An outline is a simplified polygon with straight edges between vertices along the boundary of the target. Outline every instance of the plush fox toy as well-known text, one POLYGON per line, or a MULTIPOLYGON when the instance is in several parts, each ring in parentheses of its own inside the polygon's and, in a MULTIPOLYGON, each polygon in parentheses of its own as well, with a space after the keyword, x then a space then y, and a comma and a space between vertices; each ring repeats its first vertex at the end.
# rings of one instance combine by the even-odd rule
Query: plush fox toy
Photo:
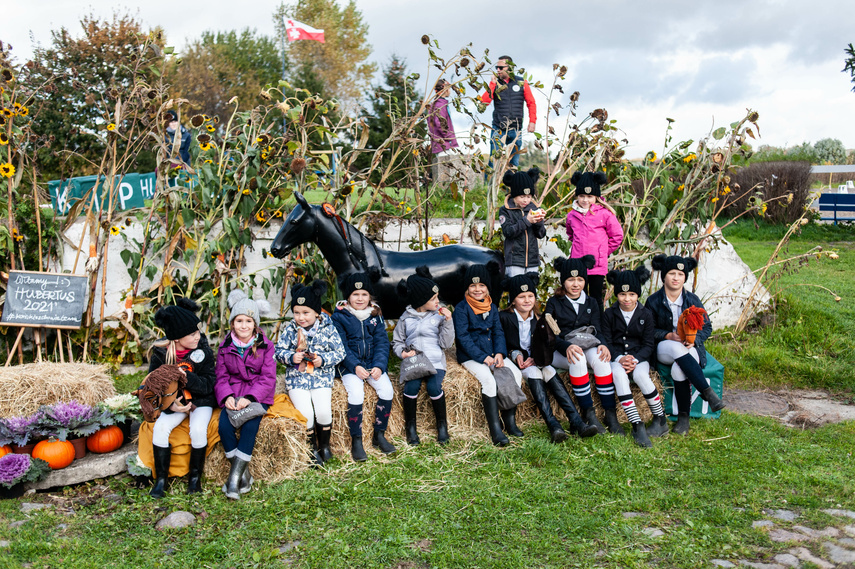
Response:
POLYGON ((697 331, 703 328, 705 321, 705 317, 707 313, 704 308, 692 306, 682 312, 678 320, 677 332, 683 342, 694 344, 697 331))

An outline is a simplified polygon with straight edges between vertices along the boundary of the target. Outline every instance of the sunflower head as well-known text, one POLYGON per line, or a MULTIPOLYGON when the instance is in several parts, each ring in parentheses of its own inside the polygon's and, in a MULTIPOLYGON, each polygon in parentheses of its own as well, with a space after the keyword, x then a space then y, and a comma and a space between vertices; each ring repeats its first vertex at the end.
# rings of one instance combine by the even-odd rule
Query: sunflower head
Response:
POLYGON ((7 178, 11 178, 15 173, 15 167, 10 163, 0 164, 0 175, 1 175, 7 178))

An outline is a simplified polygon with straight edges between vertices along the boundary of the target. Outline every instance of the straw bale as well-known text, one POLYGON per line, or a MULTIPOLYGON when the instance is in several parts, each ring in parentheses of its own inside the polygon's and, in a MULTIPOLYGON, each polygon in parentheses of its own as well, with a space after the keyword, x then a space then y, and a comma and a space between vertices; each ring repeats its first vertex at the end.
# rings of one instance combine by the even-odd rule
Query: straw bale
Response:
POLYGON ((85 404, 92 405, 116 395, 114 383, 108 371, 108 366, 82 363, 65 363, 43 362, 0 368, 0 417, 29 415, 37 411, 40 405, 47 405, 62 401, 75 400, 85 404))
MULTIPOLYGON (((280 482, 294 477, 309 467, 309 450, 305 426, 299 421, 285 417, 269 418, 265 417, 260 424, 252 457, 248 468, 255 479, 272 483, 280 482)), ((225 457, 222 445, 218 443, 207 457, 205 469, 205 476, 219 485, 225 483, 230 469, 230 463, 225 457)))
MULTIPOLYGON (((342 457, 349 456, 351 440, 348 427, 347 412, 348 407, 346 390, 341 380, 337 377, 334 382, 332 394, 332 420, 331 449, 335 455, 342 457)), ((370 443, 373 434, 376 406, 378 400, 375 390, 365 381, 364 386, 363 419, 362 426, 364 448, 367 453, 379 456, 383 454, 372 447, 370 443)), ((400 397, 400 390, 396 390, 396 395, 393 399, 392 408, 386 433, 387 437, 404 437, 404 420, 400 397)), ((397 379, 393 378, 393 384, 397 384, 397 379)))

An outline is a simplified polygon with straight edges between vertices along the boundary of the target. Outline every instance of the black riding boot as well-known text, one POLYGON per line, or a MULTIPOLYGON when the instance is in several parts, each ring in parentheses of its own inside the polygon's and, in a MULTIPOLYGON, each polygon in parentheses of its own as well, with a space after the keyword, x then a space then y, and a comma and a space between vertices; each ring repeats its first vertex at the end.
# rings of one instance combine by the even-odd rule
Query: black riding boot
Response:
POLYGON ((363 440, 362 436, 352 436, 351 447, 351 453, 352 457, 355 462, 362 462, 367 460, 367 455, 364 449, 363 444, 363 440))
POLYGON ((492 441, 494 445, 503 447, 509 444, 509 441, 502 431, 499 415, 496 396, 489 397, 482 393, 482 402, 492 441))
POLYGON ((673 432, 680 435, 687 435, 689 431, 690 427, 690 423, 689 414, 680 412, 678 415, 678 419, 674 427, 673 432))
POLYGON ((202 492, 202 486, 201 484, 206 456, 206 446, 199 449, 191 448, 189 467, 188 484, 187 493, 190 494, 202 492))
POLYGON ((420 442, 417 431, 417 422, 416 418, 417 410, 417 398, 411 398, 403 395, 402 399, 405 421, 406 438, 407 442, 410 446, 416 446, 420 444, 420 442))
POLYGON ((625 436, 625 432, 623 428, 620 424, 617 417, 616 409, 612 408, 613 409, 604 409, 604 417, 606 425, 608 429, 612 434, 616 434, 620 436, 625 436))
POLYGON ((550 433, 551 442, 556 443, 560 443, 566 440, 567 435, 561 425, 552 412, 551 405, 546 392, 543 379, 529 378, 527 380, 530 391, 537 407, 550 433))
POLYGON ((375 429, 372 435, 372 444, 375 448, 379 448, 382 453, 386 454, 391 454, 396 452, 396 448, 385 438, 385 431, 382 431, 375 429))
POLYGON ((647 433, 646 428, 643 422, 640 422, 632 424, 632 436, 635 442, 640 446, 646 448, 651 448, 653 445, 649 438, 647 433))
POLYGON ((599 434, 604 434, 606 431, 606 429, 598 419, 595 408, 591 407, 584 411, 585 419, 588 425, 595 428, 599 434))
POLYGON ((307 430, 307 437, 310 448, 310 456, 312 463, 312 467, 316 468, 323 467, 324 461, 319 451, 319 450, 315 427, 311 429, 307 430))
POLYGON ((593 436, 600 432, 596 425, 590 425, 583 420, 572 400, 563 383, 559 377, 555 376, 550 381, 546 382, 546 386, 566 415, 572 428, 580 437, 584 438, 593 436))
POLYGON ((155 482, 150 492, 150 496, 154 498, 162 498, 165 493, 165 488, 168 481, 170 461, 171 457, 171 447, 161 447, 153 445, 153 454, 155 478, 155 482))
POLYGON ((677 405, 678 417, 678 421, 674 428, 673 432, 677 434, 686 435, 689 431, 689 416, 691 405, 691 386, 688 381, 674 381, 674 392, 677 405))
POLYGON ((316 434, 318 442, 318 451, 325 463, 333 457, 330 447, 331 431, 331 424, 321 425, 323 424, 316 424, 316 434))
POLYGON ((726 405, 718 396, 715 392, 712 387, 708 387, 701 392, 700 395, 704 400, 708 402, 710 407, 711 411, 715 412, 720 410, 726 407, 726 405))
POLYGON ((224 490, 226 497, 235 500, 239 500, 242 489, 241 488, 241 484, 245 472, 246 472, 249 462, 236 456, 232 458, 232 463, 224 490))
POLYGON ((501 411, 501 415, 505 430, 509 435, 517 437, 523 437, 524 433, 519 428, 516 423, 516 406, 513 408, 501 411))
POLYGON ((647 426, 647 434, 651 437, 658 437, 667 435, 669 431, 665 415, 658 416, 654 416, 648 428, 647 426))
POLYGON ((448 433, 447 420, 447 413, 446 398, 444 392, 438 399, 431 399, 431 402, 435 416, 437 433, 437 442, 442 445, 447 444, 450 438, 448 433))

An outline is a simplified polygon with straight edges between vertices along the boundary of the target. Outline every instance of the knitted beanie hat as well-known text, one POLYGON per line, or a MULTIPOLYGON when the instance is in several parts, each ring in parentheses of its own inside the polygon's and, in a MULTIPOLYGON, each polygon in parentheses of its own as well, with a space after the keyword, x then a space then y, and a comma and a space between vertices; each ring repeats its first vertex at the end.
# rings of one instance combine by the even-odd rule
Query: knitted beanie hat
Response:
POLYGON ((571 182, 576 186, 575 196, 583 195, 601 196, 601 185, 607 183, 607 176, 602 172, 585 172, 575 171, 571 178, 571 182))
POLYGON ((683 272, 688 280, 689 272, 695 269, 698 264, 696 259, 692 257, 683 257, 674 255, 670 256, 661 254, 653 257, 651 265, 654 270, 658 270, 663 278, 672 270, 678 270, 683 272))
POLYGON ((309 285, 296 284, 292 286, 291 293, 291 305, 292 311, 297 306, 304 306, 313 309, 316 313, 321 314, 322 310, 322 301, 328 287, 327 282, 317 279, 309 285))
POLYGON ((229 324, 231 325, 236 317, 240 315, 244 315, 252 318, 255 322, 256 326, 260 326, 260 314, 269 312, 270 306, 266 300, 257 300, 250 299, 244 291, 240 289, 235 289, 229 295, 227 300, 230 310, 229 324))
POLYGON ((372 276, 367 273, 362 272, 360 273, 353 273, 345 276, 339 279, 339 287, 345 300, 347 300, 354 291, 361 290, 368 292, 372 297, 375 294, 372 282, 372 276))
POLYGON ((572 277, 581 277, 587 281, 588 275, 587 270, 594 267, 595 263, 595 259, 593 255, 585 255, 580 258, 572 258, 568 259, 563 257, 556 258, 553 264, 554 268, 559 272, 562 285, 568 279, 572 277))
POLYGON ((615 270, 609 271, 606 277, 608 283, 614 286, 614 291, 616 295, 621 292, 633 292, 640 296, 642 285, 650 278, 650 271, 643 265, 642 265, 633 270, 622 270, 624 271, 615 270))
POLYGON ((527 292, 531 292, 537 296, 537 288, 540 276, 537 272, 530 272, 505 279, 502 282, 503 289, 507 291, 509 295, 508 300, 508 305, 511 306, 518 295, 527 292))
POLYGON ((409 276, 404 282, 403 278, 398 284, 397 289, 399 296, 406 298, 408 303, 412 308, 416 309, 426 304, 435 295, 439 293, 439 287, 433 280, 429 270, 427 266, 421 266, 416 269, 415 274, 409 276))
POLYGON ((179 298, 174 305, 166 306, 159 309, 155 315, 155 322, 157 326, 164 330, 167 340, 177 340, 200 330, 201 321, 195 313, 200 307, 193 301, 187 298, 179 298))
POLYGON ((510 197, 513 198, 519 196, 525 195, 534 197, 536 188, 536 184, 542 172, 535 166, 527 171, 515 171, 510 170, 506 171, 503 177, 503 184, 509 187, 510 191, 510 197))
POLYGON ((463 283, 465 287, 475 284, 483 284, 489 288, 491 283, 491 279, 486 265, 482 264, 475 264, 467 266, 464 275, 463 283))

